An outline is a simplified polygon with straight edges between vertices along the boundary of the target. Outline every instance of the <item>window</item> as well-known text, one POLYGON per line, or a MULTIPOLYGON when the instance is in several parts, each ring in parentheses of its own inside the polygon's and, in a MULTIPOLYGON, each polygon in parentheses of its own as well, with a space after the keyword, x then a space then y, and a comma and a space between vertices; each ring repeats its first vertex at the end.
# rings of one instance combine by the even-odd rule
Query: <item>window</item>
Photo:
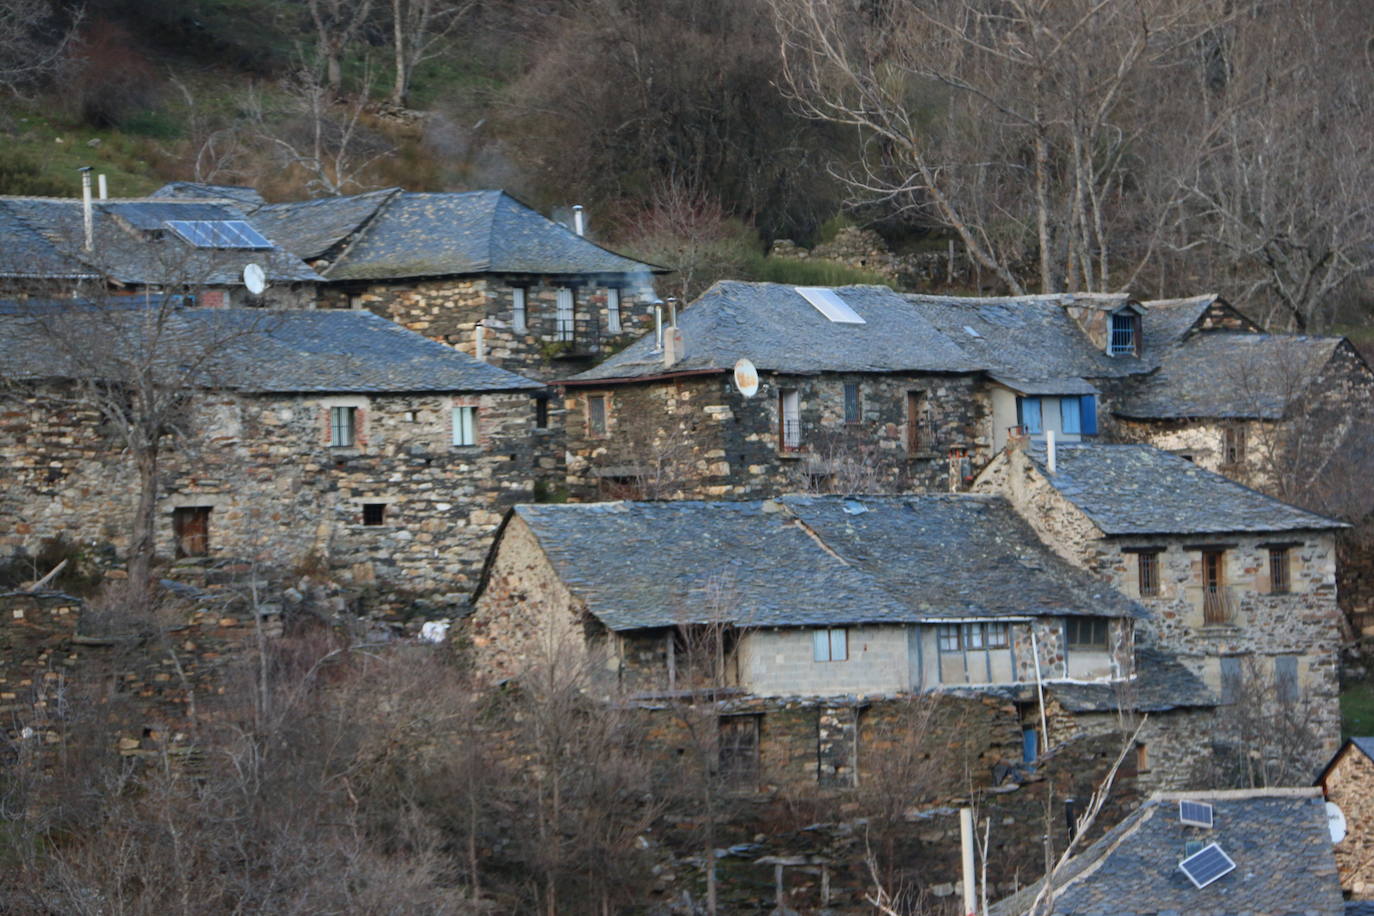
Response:
POLYGON ((1204 624, 1224 624, 1229 622, 1231 617, 1230 597, 1224 586, 1224 550, 1205 550, 1201 554, 1204 604, 1204 624))
POLYGON ((362 507, 362 524, 365 526, 384 526, 386 519, 386 504, 382 503, 365 503, 362 507))
POLYGON ((1150 769, 1149 765, 1148 746, 1142 742, 1135 745, 1135 760, 1137 773, 1146 773, 1150 769))
POLYGON ((557 290, 556 299, 555 326, 555 340, 573 342, 575 332, 574 291, 570 288, 565 287, 557 290))
POLYGON ((523 287, 513 287, 512 292, 513 305, 512 318, 512 325, 515 331, 523 332, 527 330, 527 323, 526 304, 527 290, 523 287))
POLYGON ((985 648, 984 632, 981 624, 963 624, 962 627, 961 637, 965 650, 980 650, 985 648))
POLYGON ((606 397, 602 395, 590 395, 586 397, 587 420, 587 433, 589 437, 602 438, 606 436, 608 431, 606 397))
POLYGON ((457 446, 473 446, 477 445, 476 428, 476 422, 477 408, 472 406, 459 406, 452 409, 452 445, 457 446))
POLYGON ((1155 551, 1141 551, 1137 556, 1139 594, 1143 597, 1157 597, 1160 593, 1159 564, 1159 553, 1155 551))
POLYGON ((1274 669, 1276 697, 1280 703, 1295 703, 1299 700, 1298 660, 1297 656, 1275 656, 1274 663, 1274 669))
POLYGON ((748 783, 756 780, 758 775, 760 716, 752 715, 721 716, 718 721, 718 752, 719 772, 725 780, 737 783, 748 783))
POLYGON ((331 407, 330 412, 330 447, 353 447, 356 442, 356 407, 331 407))
POLYGON ((1246 429, 1241 426, 1227 426, 1224 430, 1224 452, 1223 459, 1226 464, 1239 464, 1245 460, 1246 450, 1246 429))
POLYGON ((922 447, 923 430, 927 423, 927 406, 924 392, 918 391, 908 391, 906 398, 907 402, 906 411, 907 428, 906 433, 908 455, 915 455, 922 447))
POLYGON ((211 507, 180 507, 173 510, 173 523, 175 543, 175 554, 177 558, 203 556, 209 554, 208 537, 208 530, 211 507))
POLYGON ((840 628, 813 630, 813 660, 819 662, 843 661, 847 660, 847 630, 840 628))
POLYGON ((1041 434, 1043 430, 1041 414, 1041 399, 1037 397, 1017 397, 1018 425, 1022 427, 1026 434, 1031 435, 1041 434))
POLYGON ((1078 435, 1082 432, 1081 415, 1081 406, 1079 397, 1063 397, 1059 399, 1060 419, 1060 428, 1065 435, 1078 435))
POLYGON ((1009 648, 1009 625, 1005 623, 989 623, 984 625, 986 629, 986 644, 989 649, 1009 648))
POLYGON ((1066 640, 1069 649, 1096 651, 1103 651, 1107 649, 1108 634, 1107 619, 1098 617, 1066 618, 1066 640))
POLYGON ((1287 594, 1290 590, 1289 550, 1285 547, 1272 547, 1268 549, 1270 580, 1270 591, 1274 594, 1287 594))
POLYGON ((937 640, 939 651, 944 653, 962 652, 960 626, 956 624, 942 624, 937 627, 937 640))
POLYGON ((796 389, 781 389, 779 393, 780 405, 780 443, 783 451, 795 451, 801 448, 800 404, 799 393, 796 389))
POLYGON ((844 383, 844 422, 850 424, 859 423, 862 418, 861 396, 860 387, 857 383, 844 383))
POLYGON ((620 302, 621 291, 617 288, 607 288, 606 298, 607 318, 607 332, 614 335, 622 333, 620 302))
POLYGON ((1109 345, 1109 354, 1114 355, 1135 355, 1139 353, 1140 321, 1139 316, 1131 311, 1122 311, 1111 315, 1111 331, 1109 345))
POLYGON ((535 399, 535 427, 542 430, 549 428, 549 398, 546 396, 537 396, 535 399))

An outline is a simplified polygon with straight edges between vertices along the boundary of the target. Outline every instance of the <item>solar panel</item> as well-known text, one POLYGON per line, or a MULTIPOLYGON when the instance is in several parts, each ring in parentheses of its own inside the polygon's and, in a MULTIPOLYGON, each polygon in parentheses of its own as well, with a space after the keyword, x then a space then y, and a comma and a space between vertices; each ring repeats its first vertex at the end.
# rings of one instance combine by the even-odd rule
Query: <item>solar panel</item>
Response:
POLYGON ((247 222, 242 220, 173 220, 166 222, 166 226, 193 246, 199 248, 232 249, 271 249, 273 245, 247 222))
POLYGON ((1179 819, 1182 824, 1201 827, 1209 829, 1213 827, 1213 808, 1211 804, 1184 800, 1179 802, 1179 819))
POLYGON ((1184 859, 1179 863, 1179 867, 1198 889, 1202 889, 1236 868, 1235 864, 1216 843, 1212 843, 1197 853, 1184 859))
POLYGON ((866 324, 865 320, 861 317, 830 288, 820 287, 799 287, 794 289, 833 323, 866 324))

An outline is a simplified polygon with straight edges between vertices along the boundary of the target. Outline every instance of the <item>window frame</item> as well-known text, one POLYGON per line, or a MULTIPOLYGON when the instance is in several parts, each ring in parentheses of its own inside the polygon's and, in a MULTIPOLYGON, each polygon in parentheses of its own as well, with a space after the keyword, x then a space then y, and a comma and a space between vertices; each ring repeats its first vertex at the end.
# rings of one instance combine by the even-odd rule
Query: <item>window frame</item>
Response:
POLYGON ((906 448, 909 456, 913 456, 920 452, 923 444, 923 428, 927 411, 926 391, 921 390, 907 390, 906 395, 906 411, 907 415, 906 448))
POLYGON ((587 437, 591 439, 606 439, 609 435, 609 395, 603 394, 586 394, 584 405, 586 423, 587 437), (593 403, 599 403, 599 411, 593 411, 593 403))
POLYGON ((783 452, 796 452, 802 449, 800 389, 794 388, 778 388, 779 432, 779 450, 783 452), (788 429, 789 419, 792 423, 792 432, 790 436, 788 429), (789 417, 789 403, 791 408, 789 417))
POLYGON ((576 338, 576 301, 575 288, 570 286, 557 287, 555 299, 554 330, 554 337, 557 342, 574 342, 576 338))
POLYGON ((363 527, 383 527, 387 525, 388 504, 383 502, 377 503, 361 503, 361 523, 363 527))
POLYGON ((1010 648, 1010 623, 993 621, 982 624, 985 629, 984 639, 987 650, 998 650, 1010 648))
POLYGON ((343 405, 329 407, 330 433, 330 448, 352 448, 357 447, 358 438, 357 421, 357 406, 343 405))
POLYGON ((830 627, 812 629, 813 662, 819 663, 842 662, 849 660, 846 628, 840 627, 830 627))
POLYGON ((1137 553, 1137 580, 1138 594, 1142 597, 1160 597, 1162 593, 1160 577, 1160 550, 1142 550, 1137 553))
POLYGON ((617 287, 608 287, 606 294, 607 330, 609 334, 616 335, 623 333, 621 309, 621 290, 617 287))
POLYGON ((461 448, 475 447, 479 444, 478 433, 478 407, 474 405, 454 405, 451 409, 451 446, 461 448))
POLYGON ((943 654, 963 653, 964 649, 962 638, 962 629, 960 624, 938 624, 936 630, 937 652, 943 654))
POLYGON ((1043 399, 1039 396, 1032 396, 1018 395, 1016 401, 1018 426, 1020 426, 1026 435, 1039 435, 1044 433, 1043 408, 1043 399), (1030 420, 1032 413, 1036 421, 1033 425, 1030 420), (1034 405, 1034 410, 1029 409, 1030 405, 1034 405))
POLYGON ((550 398, 547 396, 534 396, 535 408, 534 425, 536 430, 548 430, 550 427, 550 398))
POLYGON ((514 331, 523 332, 528 331, 528 292, 525 286, 512 286, 512 327, 514 331))
POLYGON ((1109 318, 1108 327, 1108 355, 1113 356, 1129 355, 1138 356, 1140 352, 1141 324, 1140 316, 1133 309, 1122 309, 1112 313, 1109 318), (1124 335, 1126 342, 1118 343, 1118 335, 1124 335), (1124 322, 1125 327, 1118 327, 1118 321, 1124 322))
POLYGON ((1236 424, 1227 424, 1223 429, 1222 457, 1223 464, 1235 466, 1245 462, 1247 450, 1247 431, 1244 426, 1236 424))
POLYGON ((757 781, 759 773, 762 713, 722 715, 717 717, 717 771, 723 780, 729 783, 744 784, 757 781))
POLYGON ((176 559, 210 556, 210 519, 215 506, 199 505, 192 506, 178 506, 173 508, 172 515, 174 546, 174 555, 176 559), (203 523, 198 550, 185 550, 190 535, 186 530, 188 522, 196 519, 203 523))
POLYGON ((1110 651, 1110 630, 1107 618, 1092 616, 1065 617, 1065 648, 1070 651, 1110 651), (1088 627, 1090 637, 1095 637, 1090 641, 1084 641, 1082 629, 1088 627), (1099 628, 1101 632, 1101 641, 1097 642, 1096 638, 1099 628))

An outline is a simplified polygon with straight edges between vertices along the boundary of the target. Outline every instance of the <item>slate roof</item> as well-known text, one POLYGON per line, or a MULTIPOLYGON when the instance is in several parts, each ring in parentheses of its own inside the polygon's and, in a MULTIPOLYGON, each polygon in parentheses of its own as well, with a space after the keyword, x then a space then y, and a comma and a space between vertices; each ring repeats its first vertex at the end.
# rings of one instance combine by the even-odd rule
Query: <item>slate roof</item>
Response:
POLYGON ((317 282, 323 279, 296 256, 278 247, 271 249, 196 249, 161 225, 170 219, 245 219, 244 214, 228 203, 199 200, 114 200, 97 202, 94 208, 95 242, 92 252, 85 251, 81 200, 60 198, 0 197, 0 252, 0 265, 16 257, 11 248, 21 257, 25 246, 33 247, 35 234, 61 259, 53 273, 44 273, 39 276, 61 278, 74 264, 91 276, 106 276, 120 283, 136 285, 176 283, 190 285, 241 286, 243 268, 251 262, 262 266, 269 281, 277 283, 317 282))
POLYGON ((777 501, 719 502, 682 501, 518 506, 512 511, 529 526, 562 580, 603 624, 614 630, 664 627, 701 618, 713 580, 729 595, 726 611, 737 624, 756 627, 908 622, 954 618, 1086 614, 1105 616, 1144 615, 1143 609, 1049 551, 1002 498, 966 494, 893 497, 830 497, 786 496, 777 501))
POLYGON ((1046 684, 1045 690, 1060 702, 1067 711, 1075 713, 1094 712, 1114 712, 1126 704, 1142 712, 1155 712, 1192 707, 1211 707, 1219 705, 1219 698, 1198 676, 1194 674, 1173 655, 1153 648, 1138 647, 1135 652, 1137 675, 1125 688, 1113 684, 1052 682, 1046 684))
MULTIPOLYGON (((1155 795, 1095 843, 1070 860, 1057 878, 1058 891, 1049 913, 1062 916, 1341 916, 1345 909, 1323 802, 1318 789, 1257 790, 1155 795), (1198 890, 1178 867, 1188 840, 1215 841, 1236 864, 1236 869, 1198 890), (1180 797, 1213 804, 1215 823, 1211 830, 1180 824, 1177 811, 1180 797)), ((1028 910, 1041 887, 1039 882, 989 908, 992 916, 1019 916, 1028 910)))
POLYGON ((1349 741, 1363 753, 1372 760, 1374 760, 1374 737, 1350 737, 1349 741))
POLYGON ((50 303, 39 312, 15 303, 0 308, 0 364, 17 377, 45 378, 95 374, 102 362, 84 362, 82 355, 67 355, 51 345, 52 335, 70 333, 71 338, 111 340, 121 353, 135 352, 156 334, 158 352, 182 361, 213 356, 195 376, 198 385, 257 393, 319 392, 362 393, 457 391, 465 392, 540 389, 544 385, 477 360, 363 310, 186 309, 161 311, 138 307, 139 296, 115 301, 115 309, 67 300, 59 311, 50 303), (162 325, 148 319, 156 313, 166 320, 162 325))
POLYGON ((1088 339, 1065 307, 1081 300, 1100 307, 1104 304, 1123 305, 1131 301, 1125 296, 1108 297, 1066 294, 977 298, 909 294, 905 297, 933 325, 953 340, 973 359, 991 371, 1019 379, 1114 378, 1147 372, 1152 365, 1134 356, 1108 356, 1088 339))
POLYGON ((75 258, 66 254, 22 219, 21 215, 0 198, 0 277, 19 279, 96 279, 98 274, 75 258))
POLYGON ((196 182, 177 181, 168 183, 155 191, 149 196, 153 198, 229 200, 233 202, 248 212, 264 204, 264 200, 256 189, 246 186, 209 184, 196 182))
POLYGON ((1332 356, 1344 338, 1209 331, 1196 334, 1161 354, 1158 372, 1129 389, 1113 412, 1124 417, 1148 419, 1196 418, 1246 418, 1279 419, 1332 356))
POLYGON ((929 322, 906 298, 883 286, 849 286, 834 290, 866 323, 860 324, 832 323, 790 285, 721 280, 677 315, 687 357, 665 370, 661 353, 654 353, 655 336, 651 333, 592 369, 568 379, 573 383, 612 379, 631 379, 671 372, 731 370, 739 358, 749 358, 759 370, 800 374, 824 372, 898 372, 903 371, 970 372, 984 368, 985 361, 974 359, 929 322))
POLYGON ((1039 445, 1028 451, 1048 482, 1107 535, 1191 534, 1320 530, 1346 527, 1344 523, 1321 517, 1273 499, 1179 457, 1146 445, 1058 444, 1055 474, 1045 471, 1045 450, 1039 445))
POLYGON ((580 236, 498 190, 451 193, 418 193, 393 190, 330 201, 268 206, 268 218, 281 233, 281 244, 306 258, 329 249, 347 234, 356 233, 323 271, 330 280, 384 280, 487 273, 576 275, 581 274, 643 275, 646 285, 650 274, 663 269, 621 256, 580 236))
POLYGON ((1142 303, 1145 309, 1142 319, 1142 336, 1146 358, 1157 362, 1159 354, 1182 340, 1211 306, 1221 298, 1215 294, 1207 294, 1199 296, 1164 300, 1152 300, 1142 303))
POLYGON ((337 246, 363 227, 373 218, 385 203, 401 192, 397 187, 349 196, 323 198, 315 200, 264 205, 253 212, 253 223, 263 232, 276 239, 286 248, 305 260, 312 261, 326 256, 337 246))

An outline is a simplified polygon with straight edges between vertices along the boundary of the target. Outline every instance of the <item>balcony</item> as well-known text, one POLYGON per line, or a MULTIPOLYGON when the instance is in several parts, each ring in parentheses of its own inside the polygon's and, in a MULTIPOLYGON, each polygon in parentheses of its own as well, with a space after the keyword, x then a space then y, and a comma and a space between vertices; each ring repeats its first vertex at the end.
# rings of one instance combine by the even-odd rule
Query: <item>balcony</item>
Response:
POLYGON ((794 453, 802 450, 801 423, 800 419, 789 418, 782 421, 780 450, 785 453, 794 453))
POLYGON ((554 315, 532 323, 531 329, 544 341, 544 355, 550 359, 584 360, 596 357, 602 350, 602 329, 599 321, 594 318, 570 318, 566 316, 554 315))
POLYGON ((1203 588, 1203 626, 1227 626, 1234 625, 1238 617, 1238 601, 1232 588, 1227 586, 1210 585, 1203 588))

